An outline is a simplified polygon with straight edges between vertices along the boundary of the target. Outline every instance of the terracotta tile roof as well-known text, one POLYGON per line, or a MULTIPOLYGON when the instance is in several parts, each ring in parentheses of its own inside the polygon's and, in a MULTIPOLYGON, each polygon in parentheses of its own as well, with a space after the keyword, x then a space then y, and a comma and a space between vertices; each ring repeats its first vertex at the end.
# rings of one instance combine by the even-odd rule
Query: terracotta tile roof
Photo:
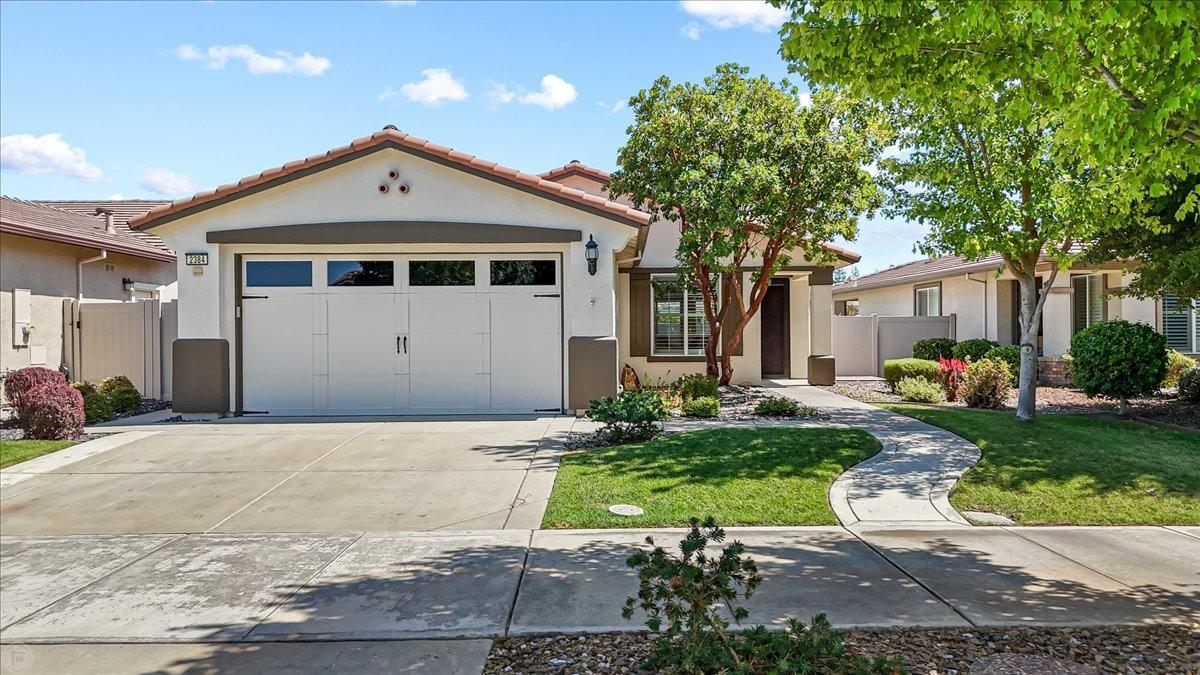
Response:
POLYGON ((34 203, 74 212, 88 216, 95 216, 98 209, 107 209, 113 211, 113 218, 116 229, 132 234, 157 247, 167 249, 161 237, 146 231, 134 231, 128 228, 127 223, 133 218, 144 214, 154 208, 171 203, 167 200, 127 199, 129 200, 29 200, 34 203))
MULTIPOLYGON (((833 290, 837 293, 926 281, 975 272, 996 270, 1004 267, 1003 259, 998 253, 970 262, 962 256, 944 256, 933 258, 926 258, 898 265, 842 283, 834 285, 833 290)), ((1084 246, 1077 244, 1070 250, 1076 255, 1084 250, 1084 246)))
POLYGON ((125 227, 116 227, 116 233, 106 232, 104 219, 98 217, 83 215, 73 211, 24 200, 2 196, 0 200, 0 231, 13 234, 74 245, 95 248, 103 248, 120 253, 163 261, 175 261, 174 253, 160 245, 153 244, 125 227))
POLYGON ((463 153, 399 131, 390 126, 383 130, 354 141, 350 144, 306 159, 294 161, 227 185, 158 207, 129 221, 130 227, 137 230, 152 226, 167 216, 217 202, 265 183, 284 180, 299 172, 305 172, 348 155, 391 144, 450 163, 464 170, 497 178, 521 187, 532 188, 549 196, 561 198, 585 208, 615 216, 633 225, 644 226, 650 223, 650 215, 627 206, 595 195, 463 153))
POLYGON ((564 165, 539 174, 541 178, 552 181, 556 181, 570 175, 581 175, 592 178, 598 182, 607 184, 611 179, 611 173, 584 164, 577 160, 572 160, 564 165))

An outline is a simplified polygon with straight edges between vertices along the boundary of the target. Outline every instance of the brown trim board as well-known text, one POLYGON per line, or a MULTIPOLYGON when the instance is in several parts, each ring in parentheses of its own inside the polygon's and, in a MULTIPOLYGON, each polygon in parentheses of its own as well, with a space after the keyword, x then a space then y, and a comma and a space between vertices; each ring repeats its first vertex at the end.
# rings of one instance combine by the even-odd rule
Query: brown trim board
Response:
POLYGON ((566 243, 582 241, 582 230, 483 223, 440 221, 354 221, 342 222, 311 223, 210 231, 206 233, 206 242, 220 244, 371 244, 394 243, 468 243, 481 244, 504 243, 566 243))
POLYGON ((943 316, 943 294, 942 281, 935 282, 919 284, 914 284, 912 289, 913 313, 914 317, 919 316, 917 312, 918 304, 918 290, 933 288, 939 289, 938 300, 938 314, 935 316, 943 316))
POLYGON ((235 350, 235 391, 234 412, 236 416, 243 416, 243 321, 242 317, 243 255, 235 253, 234 286, 235 325, 235 337, 236 341, 235 350))

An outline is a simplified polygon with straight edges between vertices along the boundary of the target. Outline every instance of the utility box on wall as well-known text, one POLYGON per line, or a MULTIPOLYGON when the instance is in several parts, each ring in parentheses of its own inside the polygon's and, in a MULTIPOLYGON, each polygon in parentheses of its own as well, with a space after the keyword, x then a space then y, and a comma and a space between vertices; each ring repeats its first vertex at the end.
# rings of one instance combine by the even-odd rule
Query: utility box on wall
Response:
POLYGON ((28 347, 34 327, 32 323, 32 306, 31 291, 27 289, 12 289, 12 340, 13 347, 18 348, 28 347))

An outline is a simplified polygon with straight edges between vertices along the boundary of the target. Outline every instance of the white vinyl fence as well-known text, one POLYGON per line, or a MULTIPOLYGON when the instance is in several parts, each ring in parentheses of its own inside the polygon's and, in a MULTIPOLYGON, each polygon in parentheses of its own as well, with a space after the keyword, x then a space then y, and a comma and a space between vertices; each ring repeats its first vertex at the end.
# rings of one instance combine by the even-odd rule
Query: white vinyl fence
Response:
POLYGON ((930 317, 896 317, 872 315, 866 316, 834 316, 832 327, 833 354, 836 360, 837 376, 882 376, 882 365, 885 360, 912 356, 912 344, 919 339, 940 337, 955 338, 955 315, 946 316, 930 317))
POLYGON ((130 379, 144 397, 171 400, 171 346, 177 334, 177 305, 175 301, 164 303, 157 301, 80 303, 68 298, 64 303, 63 318, 64 351, 71 379, 96 383, 108 377, 123 375, 130 379))

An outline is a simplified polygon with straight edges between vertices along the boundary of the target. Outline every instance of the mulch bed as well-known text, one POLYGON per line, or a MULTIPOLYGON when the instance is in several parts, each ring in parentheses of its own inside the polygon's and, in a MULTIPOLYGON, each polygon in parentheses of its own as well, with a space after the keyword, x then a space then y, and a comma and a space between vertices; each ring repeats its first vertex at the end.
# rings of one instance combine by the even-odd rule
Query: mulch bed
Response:
MULTIPOLYGON (((1058 628, 889 629, 846 631, 846 644, 853 653, 900 656, 910 673, 965 675, 976 660, 995 654, 1030 654, 1078 663, 1105 673, 1151 673, 1194 674, 1200 672, 1200 628, 1181 626, 1150 626, 1142 627, 1058 628)), ((488 674, 515 673, 541 674, 546 673, 652 673, 638 668, 652 648, 652 637, 643 633, 611 633, 591 635, 576 634, 496 639, 483 671, 488 674)))
MULTIPOLYGON (((1079 415, 1096 415, 1117 417, 1117 403, 1111 400, 1088 397, 1076 388, 1039 386, 1037 390, 1037 410, 1042 413, 1061 413, 1079 415)), ((1167 391, 1145 398, 1131 399, 1130 403, 1134 417, 1176 426, 1200 430, 1200 406, 1183 403, 1176 398, 1173 391, 1167 391)), ((899 396, 890 392, 885 382, 878 381, 840 383, 823 388, 854 399, 870 403, 902 403, 899 396)), ((1016 409, 1017 390, 1013 389, 1006 403, 1005 409, 1016 409)), ((963 406, 961 402, 944 404, 950 406, 963 406)))

